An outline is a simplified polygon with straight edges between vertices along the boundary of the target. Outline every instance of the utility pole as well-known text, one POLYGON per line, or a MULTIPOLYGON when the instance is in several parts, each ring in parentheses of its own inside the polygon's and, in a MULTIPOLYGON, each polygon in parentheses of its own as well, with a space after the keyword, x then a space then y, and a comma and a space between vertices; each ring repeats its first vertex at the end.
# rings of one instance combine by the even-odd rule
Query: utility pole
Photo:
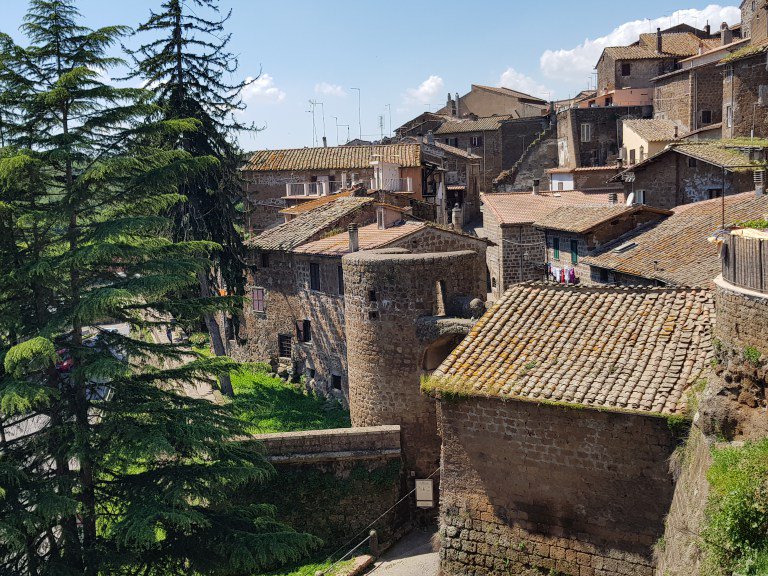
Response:
POLYGON ((356 88, 352 87, 351 90, 354 90, 358 92, 358 117, 359 133, 359 137, 362 141, 361 115, 361 92, 360 88, 356 88))

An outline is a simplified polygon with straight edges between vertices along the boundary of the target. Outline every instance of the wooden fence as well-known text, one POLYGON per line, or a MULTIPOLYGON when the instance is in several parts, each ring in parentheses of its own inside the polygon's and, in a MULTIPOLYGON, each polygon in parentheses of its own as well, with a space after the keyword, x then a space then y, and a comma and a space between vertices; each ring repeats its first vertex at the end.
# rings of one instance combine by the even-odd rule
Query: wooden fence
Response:
POLYGON ((733 285, 768 294, 768 240, 738 236, 727 234, 725 238, 721 259, 722 263, 722 278, 733 285))

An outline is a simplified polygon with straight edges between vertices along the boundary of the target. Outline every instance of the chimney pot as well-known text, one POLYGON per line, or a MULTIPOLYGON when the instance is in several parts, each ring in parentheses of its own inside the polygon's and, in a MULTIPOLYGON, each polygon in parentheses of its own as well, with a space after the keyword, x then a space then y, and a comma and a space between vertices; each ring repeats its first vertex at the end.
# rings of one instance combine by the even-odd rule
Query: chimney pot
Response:
POLYGON ((326 136, 323 136, 322 139, 323 146, 324 148, 327 147, 327 140, 326 136))
POLYGON ((662 49, 663 45, 661 28, 657 28, 657 39, 656 37, 657 42, 657 46, 656 50, 658 53, 662 53, 662 49))
POLYGON ((538 179, 534 179, 533 182, 533 189, 532 191, 533 195, 538 195, 540 191, 540 180, 538 179))
POLYGON ((349 252, 357 252, 359 249, 359 240, 358 225, 354 223, 348 225, 349 243, 349 252))

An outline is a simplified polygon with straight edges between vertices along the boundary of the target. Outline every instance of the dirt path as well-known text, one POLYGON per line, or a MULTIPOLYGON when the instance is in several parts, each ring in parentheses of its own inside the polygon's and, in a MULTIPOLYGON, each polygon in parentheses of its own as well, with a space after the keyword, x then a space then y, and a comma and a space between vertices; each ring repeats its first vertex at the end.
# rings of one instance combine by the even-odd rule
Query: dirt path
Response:
POLYGON ((431 540, 435 533, 435 529, 414 529, 385 553, 382 557, 367 574, 375 576, 437 576, 439 568, 439 560, 438 553, 433 551, 431 540))

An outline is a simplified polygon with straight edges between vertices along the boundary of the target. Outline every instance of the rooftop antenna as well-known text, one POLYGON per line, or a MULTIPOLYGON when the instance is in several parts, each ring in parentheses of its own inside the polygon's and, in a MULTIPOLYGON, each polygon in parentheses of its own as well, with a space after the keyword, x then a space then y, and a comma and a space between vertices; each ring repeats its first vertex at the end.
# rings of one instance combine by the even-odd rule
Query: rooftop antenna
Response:
POLYGON ((312 145, 315 146, 317 145, 316 123, 315 120, 315 108, 313 100, 309 100, 310 105, 311 109, 305 112, 312 114, 312 135, 313 133, 312 141, 312 145))
POLYGON ((332 116, 333 119, 334 117, 336 129, 336 135, 337 147, 340 143, 339 142, 339 133, 338 129, 339 129, 338 117, 336 116, 332 116))
POLYGON ((386 104, 384 107, 388 109, 389 119, 389 136, 391 137, 393 136, 392 127, 392 125, 391 104, 386 104))
POLYGON ((314 111, 316 106, 319 105, 321 108, 322 117, 323 125, 323 131, 322 136, 324 143, 326 140, 326 129, 324 111, 324 106, 323 102, 316 101, 310 100, 310 104, 312 105, 313 115, 313 123, 314 121, 314 111))
POLYGON ((383 141, 384 123, 384 115, 379 115, 378 118, 380 133, 380 137, 383 141))
POLYGON ((361 115, 361 92, 360 88, 351 87, 350 90, 354 90, 358 92, 358 117, 359 133, 359 137, 362 141, 361 115))

